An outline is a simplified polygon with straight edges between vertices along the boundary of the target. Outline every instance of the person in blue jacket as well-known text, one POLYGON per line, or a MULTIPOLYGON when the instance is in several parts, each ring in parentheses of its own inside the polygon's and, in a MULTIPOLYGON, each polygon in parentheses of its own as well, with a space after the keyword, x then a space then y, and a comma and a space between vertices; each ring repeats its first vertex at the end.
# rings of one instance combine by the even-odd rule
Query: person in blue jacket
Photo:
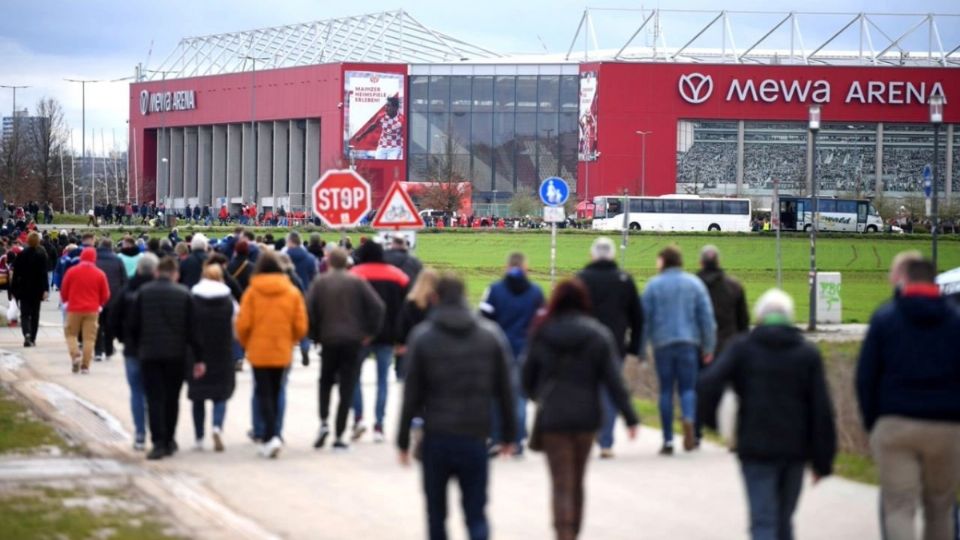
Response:
POLYGON ((494 421, 489 452, 494 455, 499 452, 501 445, 515 443, 516 456, 523 455, 523 442, 526 437, 526 399, 521 389, 520 378, 530 327, 538 313, 544 306, 544 296, 541 288, 527 278, 528 269, 525 254, 515 251, 508 256, 505 276, 487 289, 480 304, 480 311, 482 315, 498 324, 506 336, 514 357, 510 373, 516 399, 517 428, 515 441, 501 441, 501 431, 496 413, 492 417, 494 421))

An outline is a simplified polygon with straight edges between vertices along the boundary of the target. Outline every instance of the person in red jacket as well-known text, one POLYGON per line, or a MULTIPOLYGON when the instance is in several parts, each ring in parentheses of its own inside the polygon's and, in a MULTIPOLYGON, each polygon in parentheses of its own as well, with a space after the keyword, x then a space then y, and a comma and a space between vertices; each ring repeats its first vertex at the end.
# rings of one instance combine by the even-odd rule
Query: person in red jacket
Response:
POLYGON ((61 285, 61 298, 67 313, 64 332, 72 363, 73 373, 88 374, 96 340, 99 313, 110 297, 108 281, 103 271, 96 267, 96 250, 87 246, 81 253, 79 263, 68 270, 61 285), (78 336, 82 333, 83 346, 82 357, 78 344, 78 336))

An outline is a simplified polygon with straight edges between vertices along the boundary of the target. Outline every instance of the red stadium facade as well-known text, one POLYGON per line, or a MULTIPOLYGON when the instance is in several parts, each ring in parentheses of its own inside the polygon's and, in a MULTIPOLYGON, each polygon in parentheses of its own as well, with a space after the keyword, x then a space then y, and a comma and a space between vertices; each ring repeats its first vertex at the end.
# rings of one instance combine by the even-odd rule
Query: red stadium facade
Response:
POLYGON ((941 156, 948 193, 956 181, 953 124, 960 123, 960 72, 956 68, 751 65, 673 63, 601 62, 566 65, 555 76, 554 65, 515 65, 514 97, 499 101, 501 64, 454 65, 448 79, 437 83, 441 97, 418 98, 413 65, 393 63, 369 64, 337 63, 135 83, 130 86, 130 199, 176 206, 256 203, 262 207, 305 207, 310 186, 324 171, 353 164, 370 183, 377 201, 393 181, 430 180, 433 164, 445 151, 459 157, 467 181, 475 173, 474 200, 488 203, 518 191, 531 191, 541 175, 562 174, 575 183, 580 197, 620 193, 657 195, 677 192, 692 179, 693 190, 748 194, 766 189, 767 169, 780 169, 785 161, 799 161, 780 173, 802 183, 806 121, 810 104, 820 104, 825 125, 836 125, 835 148, 822 158, 828 169, 859 175, 857 189, 911 191, 884 187, 910 181, 910 172, 891 169, 928 145, 920 139, 891 138, 901 128, 908 136, 928 136, 928 96, 941 91, 946 100, 941 156), (362 86, 344 86, 350 73, 373 81, 387 74, 394 76, 400 89, 372 90, 367 100, 362 86), (563 96, 570 67, 579 70, 580 98, 576 106, 563 96), (470 68, 469 98, 457 99, 457 76, 470 68), (370 108, 354 127, 345 126, 351 106, 370 108), (398 97, 400 111, 389 117, 381 103, 398 97), (522 98, 527 84, 539 85, 533 102, 522 98), (508 141, 497 139, 507 121, 516 135, 508 141), (352 148, 353 136, 365 135, 369 149, 352 148), (403 130, 392 135, 394 148, 384 148, 387 129, 403 130), (489 108, 485 96, 489 77, 492 90, 489 108), (582 89, 595 83, 585 101, 582 89), (467 117, 466 129, 456 123, 467 117))

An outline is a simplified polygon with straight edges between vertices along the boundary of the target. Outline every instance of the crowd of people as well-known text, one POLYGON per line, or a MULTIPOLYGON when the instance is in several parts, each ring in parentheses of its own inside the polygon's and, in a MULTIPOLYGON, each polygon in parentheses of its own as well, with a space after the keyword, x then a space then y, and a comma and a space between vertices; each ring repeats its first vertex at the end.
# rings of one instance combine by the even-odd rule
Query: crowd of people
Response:
MULTIPOLYGON (((837 447, 834 414, 821 355, 793 323, 794 301, 779 289, 762 294, 753 310, 753 328, 743 285, 723 271, 716 246, 701 249, 698 274, 685 272, 681 250, 670 245, 657 253, 657 273, 641 292, 630 273, 616 264, 616 244, 603 236, 592 243, 589 263, 572 278, 560 282, 549 296, 531 279, 525 255, 510 253, 502 277, 489 286, 477 307, 468 306, 463 278, 423 266, 399 235, 384 245, 372 239, 328 245, 315 233, 306 242, 296 230, 279 239, 240 228, 217 242, 197 233, 181 239, 176 229, 165 238, 124 236, 116 246, 109 237, 30 231, 13 261, 9 292, 19 305, 26 348, 36 344, 40 304, 59 289, 71 370, 81 376, 113 356, 115 339, 121 342, 137 448, 151 460, 171 458, 179 449, 175 436, 184 384, 193 408, 194 448, 224 451, 224 420, 244 359, 252 368, 254 385, 249 434, 263 457, 276 458, 282 451, 287 376, 295 359, 309 366, 312 348, 320 349, 319 428, 313 447, 345 452, 369 430, 359 377, 364 359, 375 358, 377 384, 370 430, 376 443, 390 435, 385 416, 391 367, 403 384, 399 422, 394 433, 401 463, 421 462, 430 538, 446 538, 447 484, 457 477, 470 539, 489 538, 490 526, 485 512, 490 457, 545 453, 553 492, 553 524, 557 539, 577 539, 582 527, 587 464, 594 444, 601 459, 615 459, 615 423, 622 417, 632 440, 639 421, 622 374, 625 363, 652 361, 660 387, 661 456, 698 450, 705 427, 718 428, 718 405, 729 388, 739 397, 734 441, 747 494, 752 538, 792 538, 792 518, 808 466, 816 482, 832 473, 837 447), (680 434, 674 435, 675 400, 679 402, 680 434), (331 397, 336 386, 339 398, 331 427, 331 397), (527 399, 537 404, 534 419, 527 418, 527 399), (207 443, 207 401, 212 415, 207 443)), ((932 265, 915 253, 895 259, 891 275, 896 297, 875 314, 858 363, 857 394, 880 473, 884 530, 888 538, 909 538, 916 506, 922 503, 928 538, 952 538, 954 498, 960 481, 960 362, 949 342, 960 329, 960 313, 938 295, 932 265)))

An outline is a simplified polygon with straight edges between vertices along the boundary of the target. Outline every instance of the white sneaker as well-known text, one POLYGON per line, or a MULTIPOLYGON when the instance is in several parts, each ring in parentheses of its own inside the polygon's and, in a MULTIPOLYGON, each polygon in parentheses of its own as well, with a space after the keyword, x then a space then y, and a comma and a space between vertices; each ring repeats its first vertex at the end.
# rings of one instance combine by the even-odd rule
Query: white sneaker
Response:
POLYGON ((373 439, 375 443, 382 443, 385 441, 385 437, 382 428, 376 427, 373 434, 373 439))
POLYGON ((212 436, 214 447, 215 452, 224 452, 224 446, 222 438, 222 429, 218 427, 214 427, 212 431, 212 436))
POLYGON ((203 440, 202 438, 200 439, 196 439, 195 443, 193 447, 193 450, 199 452, 199 451, 203 451, 204 447, 203 440))
POLYGON ((283 444, 279 437, 275 436, 265 445, 266 457, 272 458, 276 458, 279 454, 282 448, 283 444))
POLYGON ((355 424, 353 428, 351 437, 352 441, 358 441, 363 435, 366 431, 366 426, 361 422, 355 424))

